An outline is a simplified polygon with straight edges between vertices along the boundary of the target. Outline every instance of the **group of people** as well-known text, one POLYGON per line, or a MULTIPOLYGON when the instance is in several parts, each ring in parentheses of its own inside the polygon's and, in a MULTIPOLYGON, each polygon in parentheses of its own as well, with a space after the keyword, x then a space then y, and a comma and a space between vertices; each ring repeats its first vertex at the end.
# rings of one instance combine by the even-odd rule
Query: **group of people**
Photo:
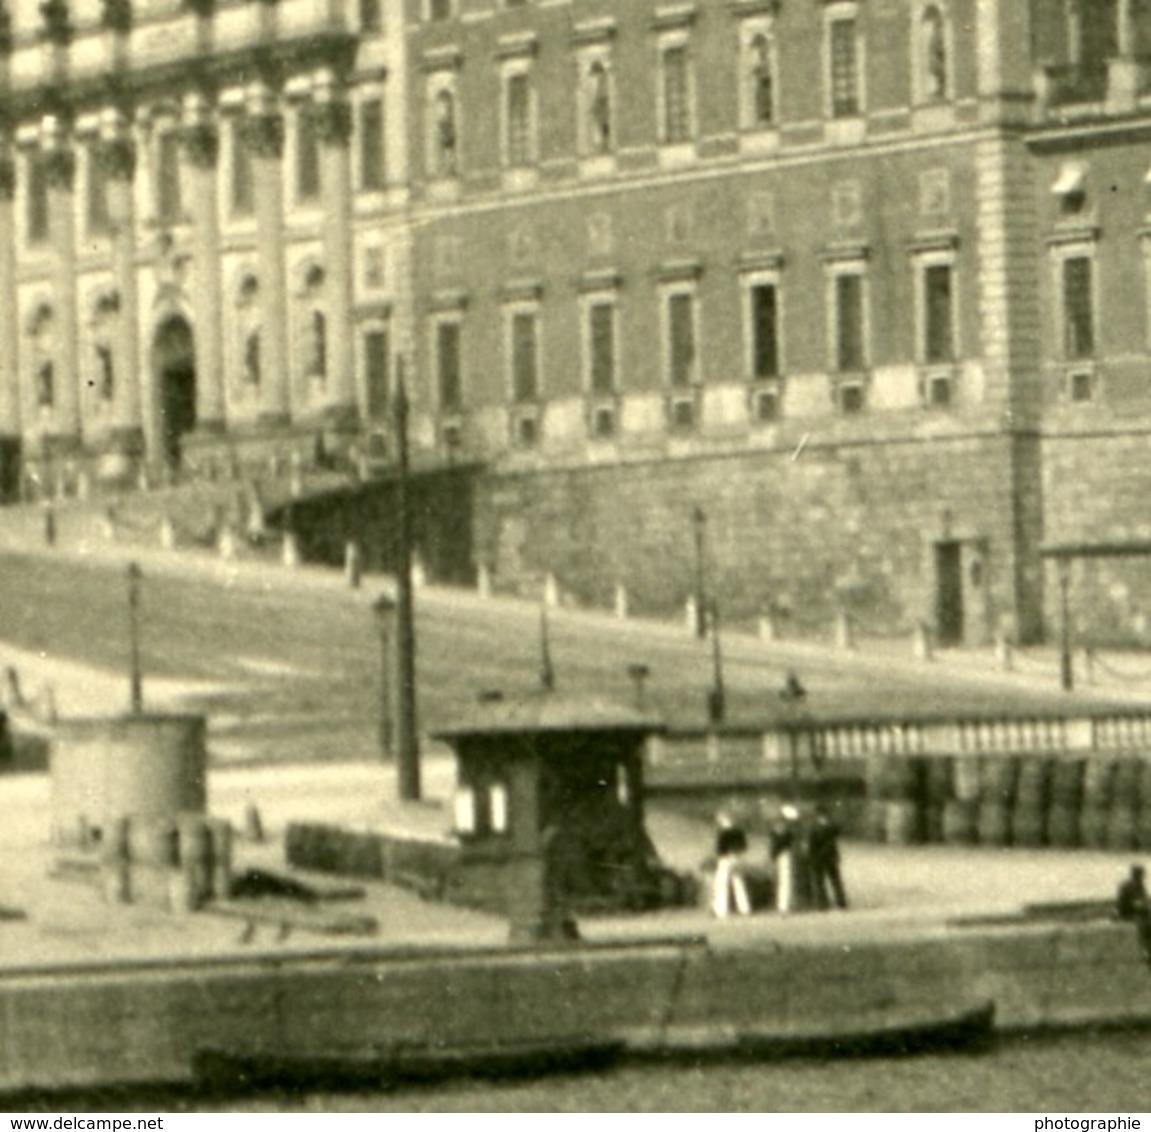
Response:
MULTIPOLYGON (((798 807, 789 803, 781 807, 779 819, 769 832, 769 849, 774 906, 782 915, 807 906, 822 909, 848 907, 840 866, 839 828, 823 806, 818 804, 809 815, 802 814, 798 807)), ((724 918, 735 912, 747 916, 754 910, 750 883, 755 869, 748 862, 749 843, 746 832, 728 812, 720 812, 715 847, 716 862, 713 881, 712 910, 717 917, 724 918)))

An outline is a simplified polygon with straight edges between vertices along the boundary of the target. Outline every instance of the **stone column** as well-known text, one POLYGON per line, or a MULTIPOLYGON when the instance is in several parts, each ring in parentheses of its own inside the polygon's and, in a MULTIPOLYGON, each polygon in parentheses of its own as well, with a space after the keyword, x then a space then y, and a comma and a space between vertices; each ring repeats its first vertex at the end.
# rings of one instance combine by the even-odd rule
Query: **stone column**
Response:
POLYGON ((101 155, 108 175, 108 199, 113 273, 119 301, 114 345, 113 428, 110 440, 113 451, 136 457, 143 454, 143 437, 141 411, 141 375, 138 342, 138 308, 135 248, 136 233, 134 199, 136 152, 128 121, 117 113, 107 124, 101 155))
POLYGON ((20 436, 21 407, 18 348, 19 338, 15 259, 16 223, 13 204, 15 184, 15 164, 7 140, 0 156, 0 342, 6 343, 6 348, 0 350, 0 439, 20 436))
POLYGON ((194 98, 185 103, 184 153, 191 190, 192 224, 192 269, 191 302, 195 326, 196 410, 197 430, 204 432, 223 432, 225 417, 222 304, 219 271, 219 228, 217 186, 218 131, 209 107, 201 98, 194 98))
POLYGON ((51 116, 44 119, 42 135, 48 196, 49 229, 53 253, 52 277, 54 312, 54 437, 47 442, 66 449, 78 447, 80 438, 80 409, 78 391, 78 318, 75 282, 76 278, 75 213, 73 187, 75 171, 75 157, 61 121, 51 116))
POLYGON ((352 236, 352 200, 350 144, 352 130, 351 107, 346 99, 330 85, 322 88, 314 108, 322 150, 321 167, 324 225, 323 230, 327 332, 327 402, 324 412, 334 423, 354 427, 357 417, 354 363, 354 306, 352 236))
POLYGON ((282 158, 284 134, 283 118, 277 109, 274 92, 259 87, 248 105, 244 136, 253 156, 253 186, 257 229, 258 297, 260 316, 260 421, 267 426, 283 426, 290 421, 290 387, 285 266, 284 260, 282 158))

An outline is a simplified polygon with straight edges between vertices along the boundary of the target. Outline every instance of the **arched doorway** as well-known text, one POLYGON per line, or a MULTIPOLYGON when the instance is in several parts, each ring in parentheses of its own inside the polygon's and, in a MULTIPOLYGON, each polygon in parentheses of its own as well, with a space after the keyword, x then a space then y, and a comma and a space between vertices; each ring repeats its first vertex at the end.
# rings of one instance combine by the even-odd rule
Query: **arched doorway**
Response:
POLYGON ((182 436, 194 428, 196 421, 195 355, 192 331, 186 319, 179 315, 172 315, 159 325, 155 335, 152 351, 153 372, 156 378, 160 419, 160 438, 165 459, 170 466, 177 467, 180 462, 182 436))

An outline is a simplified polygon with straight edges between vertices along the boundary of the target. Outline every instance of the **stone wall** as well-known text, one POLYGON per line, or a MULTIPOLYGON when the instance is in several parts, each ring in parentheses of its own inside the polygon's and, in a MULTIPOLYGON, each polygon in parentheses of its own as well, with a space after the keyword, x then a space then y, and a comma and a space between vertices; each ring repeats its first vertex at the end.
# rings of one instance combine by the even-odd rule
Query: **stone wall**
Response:
POLYGON ((800 436, 794 448, 693 458, 487 476, 477 494, 476 561, 490 570, 495 587, 535 596, 548 572, 579 603, 610 608, 617 584, 626 587, 633 611, 668 614, 682 607, 695 585, 693 509, 705 511, 709 585, 728 620, 777 611, 784 631, 807 635, 829 630, 840 602, 851 611, 864 631, 894 634, 935 615, 934 541, 958 539, 980 544, 984 563, 981 584, 987 591, 983 624, 969 626, 970 644, 987 640, 1000 616, 1014 610, 1011 440, 1003 435, 955 432, 907 436, 891 441, 833 443, 800 436))

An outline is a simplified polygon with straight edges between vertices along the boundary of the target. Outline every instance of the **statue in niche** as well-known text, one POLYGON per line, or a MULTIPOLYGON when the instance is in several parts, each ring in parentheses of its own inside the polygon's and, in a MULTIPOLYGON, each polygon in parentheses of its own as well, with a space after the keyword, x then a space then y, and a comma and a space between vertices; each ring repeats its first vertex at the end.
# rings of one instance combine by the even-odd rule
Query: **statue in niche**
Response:
POLYGON ((611 146, 611 101, 609 77, 605 65, 597 59, 588 70, 589 90, 589 132, 590 148, 593 153, 600 154, 608 152, 611 146))
POLYGON ((113 355, 110 347, 106 344, 100 342, 95 348, 98 370, 97 388, 100 399, 106 402, 111 402, 114 397, 115 380, 113 355))
POLYGON ((311 377, 322 381, 326 376, 326 319, 322 311, 313 310, 307 323, 305 347, 305 372, 311 377))
POLYGON ((445 89, 438 92, 435 101, 435 130, 439 170, 442 175, 455 174, 457 138, 455 103, 452 92, 445 89))
POLYGON ((754 124, 758 126, 770 125, 774 118, 774 87, 768 39, 764 34, 754 36, 751 45, 751 81, 752 85, 754 124))
POLYGON ((947 50, 943 18, 938 8, 933 6, 924 11, 922 26, 925 85, 925 93, 928 99, 941 99, 946 96, 947 74, 947 50))
POLYGON ((261 377, 260 346, 260 332, 258 328, 250 331, 247 335, 244 346, 244 375, 246 382, 252 385, 259 385, 261 377))
POLYGON ((35 382, 37 406, 50 407, 54 404, 54 363, 49 357, 41 361, 36 370, 35 382))

